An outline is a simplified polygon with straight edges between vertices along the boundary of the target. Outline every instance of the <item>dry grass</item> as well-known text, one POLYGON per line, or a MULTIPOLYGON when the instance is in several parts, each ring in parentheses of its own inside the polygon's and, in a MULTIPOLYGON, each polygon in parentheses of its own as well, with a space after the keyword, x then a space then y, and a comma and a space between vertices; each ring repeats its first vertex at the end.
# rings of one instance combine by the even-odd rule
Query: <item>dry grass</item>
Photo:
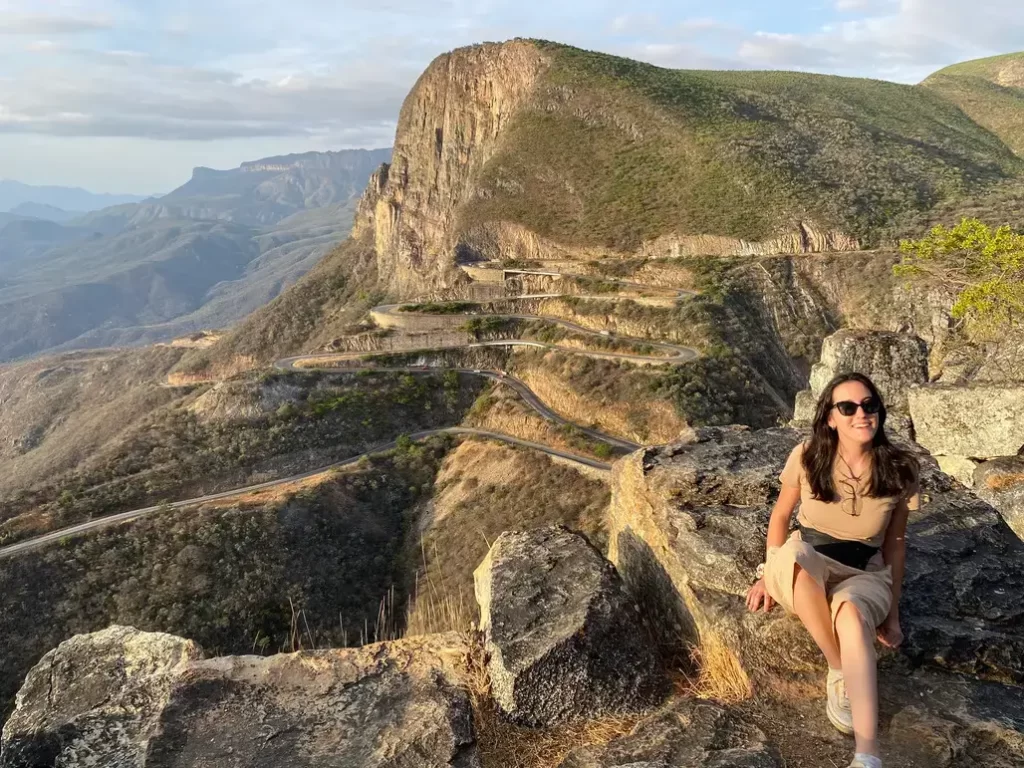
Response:
POLYGON ((176 338, 167 343, 158 345, 189 349, 207 349, 217 343, 225 334, 215 331, 201 331, 182 337, 176 338))
POLYGON ((987 478, 986 485, 990 490, 1003 491, 1018 485, 1024 483, 1024 472, 1018 473, 1011 473, 999 475, 992 475, 987 478))
POLYGON ((222 365, 212 366, 201 370, 189 371, 174 371, 168 375, 166 383, 171 387, 184 386, 221 381, 254 369, 259 366, 254 356, 244 355, 234 356, 229 362, 222 365))
POLYGON ((466 595, 465 590, 460 589, 454 594, 441 595, 428 578, 421 578, 417 573, 417 581, 414 593, 407 610, 404 637, 444 633, 453 631, 462 632, 474 629, 478 613, 474 597, 466 595))
POLYGON ((572 468, 555 463, 543 454, 488 442, 464 441, 446 457, 437 476, 433 498, 420 514, 419 538, 405 555, 410 566, 418 562, 419 567, 407 622, 407 635, 448 630, 464 631, 476 617, 473 574, 494 541, 505 530, 523 530, 561 523, 584 533, 600 547, 604 547, 604 518, 609 498, 607 485, 572 468))
POLYGON ((734 654, 715 635, 707 634, 702 640, 701 645, 692 649, 691 654, 694 666, 699 669, 699 674, 693 685, 693 691, 696 696, 724 703, 735 703, 748 699, 753 693, 751 682, 734 654))
POLYGON ((282 483, 260 490, 227 497, 207 502, 202 505, 205 509, 217 509, 236 508, 243 509, 266 505, 283 503, 301 492, 315 488, 326 482, 336 479, 338 474, 338 470, 328 470, 319 474, 292 482, 282 483))
POLYGON ((622 402, 605 401, 586 396, 574 391, 571 384, 541 367, 516 368, 516 374, 550 407, 564 417, 574 422, 596 427, 605 432, 645 444, 658 444, 672 442, 687 426, 686 422, 679 417, 671 403, 661 400, 622 402))
POLYGON ((542 417, 522 401, 518 394, 505 387, 496 387, 492 392, 485 407, 473 411, 467 423, 475 427, 505 433, 530 441, 544 444, 561 450, 586 456, 604 461, 608 460, 608 455, 599 455, 595 450, 599 444, 580 433, 567 432, 542 417))
POLYGON ((470 657, 467 685, 473 703, 475 728, 482 768, 556 768, 572 750, 585 746, 605 744, 630 732, 641 719, 641 715, 607 717, 559 727, 532 729, 515 725, 502 718, 492 697, 482 649, 478 646, 476 652, 470 657))

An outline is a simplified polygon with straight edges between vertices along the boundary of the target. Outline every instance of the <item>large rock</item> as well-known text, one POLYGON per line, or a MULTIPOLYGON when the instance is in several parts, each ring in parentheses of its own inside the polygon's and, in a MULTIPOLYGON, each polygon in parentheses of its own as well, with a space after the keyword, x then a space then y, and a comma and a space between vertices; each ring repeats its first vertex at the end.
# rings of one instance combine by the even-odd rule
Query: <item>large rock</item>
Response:
POLYGON ((911 386, 928 382, 928 345, 918 336, 894 332, 843 329, 824 339, 819 362, 812 367, 808 389, 798 393, 793 422, 809 424, 813 420, 816 403, 828 383, 839 373, 858 372, 868 375, 880 390, 893 426, 904 431, 909 414, 907 394, 911 386))
POLYGON ((1024 446, 1024 384, 929 385, 911 388, 909 395, 909 404, 917 441, 933 454, 980 458, 989 458, 1017 455, 1024 446))
MULTIPOLYGON (((971 679, 960 675, 926 669, 908 670, 904 658, 889 656, 882 660, 879 672, 880 718, 879 744, 885 765, 903 768, 1017 768, 1024 765, 1024 700, 1019 687, 971 679)), ((824 682, 819 679, 810 697, 786 688, 773 691, 770 699, 754 699, 738 705, 732 709, 766 734, 781 759, 781 765, 811 768, 848 765, 852 741, 835 730, 826 717, 824 682)))
POLYGON ((103 766, 109 768, 143 765, 146 741, 156 729, 171 690, 186 664, 203 656, 195 643, 165 634, 141 632, 132 628, 115 626, 90 635, 75 636, 44 655, 28 675, 16 701, 16 708, 5 725, 0 743, 0 767, 5 768, 41 768, 45 766, 103 766))
POLYGON ((3 736, 2 768, 86 768, 182 768, 207 765, 222 768, 350 768, 473 768, 478 765, 470 704, 464 685, 465 660, 470 648, 458 635, 447 635, 348 649, 263 657, 228 657, 200 661, 191 642, 118 628, 75 638, 50 653, 30 674, 3 736))
POLYGON ((762 731, 738 715, 710 702, 678 698, 656 714, 637 725, 630 734, 616 739, 605 745, 583 747, 572 751, 561 764, 559 768, 613 768, 620 765, 635 768, 774 768, 781 764, 773 755, 762 731))
MULTIPOLYGON (((641 450, 618 462, 613 471, 613 493, 609 516, 610 558, 667 641, 678 637, 712 663, 713 677, 728 681, 732 690, 751 682, 764 688, 809 672, 816 681, 824 668, 821 655, 799 622, 778 609, 769 614, 748 612, 743 602, 757 563, 763 560, 769 510, 779 490, 777 477, 792 447, 804 436, 795 430, 773 429, 752 432, 741 428, 696 430, 691 443, 641 450)), ((957 486, 925 459, 922 480, 927 500, 912 518, 908 530, 908 559, 901 613, 907 640, 901 652, 909 659, 1016 683, 1024 682, 1024 606, 1018 598, 1024 591, 1024 546, 992 507, 957 486)))
POLYGON ((900 675, 896 670, 883 668, 880 672, 880 713, 883 725, 881 744, 886 763, 904 768, 1018 768, 1024 764, 1024 700, 1020 687, 975 680, 959 675, 920 670, 909 676, 900 675))
POLYGON ((1020 538, 1024 539, 1024 457, 1004 457, 982 463, 974 470, 973 482, 977 495, 994 506, 1000 513, 1011 528, 1020 538))
POLYGON ((512 720, 532 727, 615 713, 637 711, 660 702, 667 690, 667 681, 653 645, 615 569, 583 538, 560 526, 501 534, 475 573, 476 596, 481 608, 481 630, 485 632, 493 696, 503 712, 512 720))

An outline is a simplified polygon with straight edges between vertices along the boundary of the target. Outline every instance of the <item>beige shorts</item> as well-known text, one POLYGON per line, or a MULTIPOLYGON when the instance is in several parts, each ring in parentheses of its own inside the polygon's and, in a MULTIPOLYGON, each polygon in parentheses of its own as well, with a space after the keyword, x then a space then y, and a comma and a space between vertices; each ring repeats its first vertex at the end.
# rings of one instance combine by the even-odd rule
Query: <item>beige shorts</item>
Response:
POLYGON ((764 572, 765 587, 768 594, 788 612, 793 613, 793 589, 795 568, 797 564, 823 588, 830 604, 833 626, 838 611, 845 602, 853 602, 872 631, 884 621, 890 610, 892 599, 892 568, 885 565, 881 552, 874 556, 863 571, 845 565, 821 554, 801 539, 799 530, 794 532, 783 546, 770 548, 764 572))

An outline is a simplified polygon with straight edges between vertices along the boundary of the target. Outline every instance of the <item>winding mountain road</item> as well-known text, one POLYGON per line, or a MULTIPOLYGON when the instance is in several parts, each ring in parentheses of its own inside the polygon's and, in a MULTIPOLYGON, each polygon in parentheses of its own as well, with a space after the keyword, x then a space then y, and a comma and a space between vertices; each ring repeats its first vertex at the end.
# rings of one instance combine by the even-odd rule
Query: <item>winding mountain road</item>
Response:
MULTIPOLYGON (((184 508, 243 495, 306 479, 330 470, 353 465, 365 456, 393 449, 398 440, 373 445, 359 455, 296 475, 193 498, 128 511, 92 520, 0 548, 0 559, 28 552, 76 535, 134 520, 167 510, 184 508)), ((590 350, 519 339, 483 341, 451 347, 414 351, 434 352, 460 348, 502 347, 522 346, 549 349, 601 359, 609 359, 648 365, 677 364, 694 359, 700 354, 692 348, 661 342, 617 336, 617 340, 656 348, 667 353, 661 356, 590 350)), ((641 445, 570 421, 551 409, 522 381, 501 371, 445 366, 442 370, 452 370, 489 379, 511 388, 539 415, 550 422, 571 427, 593 439, 625 451, 637 450, 641 445)), ((448 427, 415 432, 406 437, 417 440, 440 434, 476 436, 529 448, 597 470, 611 470, 610 464, 502 433, 467 427, 448 427)), ((367 369, 353 363, 369 353, 325 353, 285 358, 274 363, 274 368, 284 371, 348 372, 367 369)), ((553 322, 576 333, 606 337, 600 332, 557 318, 520 314, 488 315, 502 318, 553 322)), ((394 370, 417 374, 438 372, 442 367, 421 366, 376 367, 372 370, 394 370)), ((375 307, 373 312, 384 315, 398 313, 401 303, 375 307)), ((526 299, 559 297, 566 294, 536 294, 514 298, 526 299)), ((553 275, 562 273, 516 270, 517 274, 553 275)), ((437 314, 401 312, 402 317, 421 315, 438 318, 437 314)), ((627 287, 644 288, 642 284, 614 280, 627 287)), ((588 298, 607 300, 626 298, 602 295, 588 298)), ((679 290, 676 295, 681 298, 693 292, 679 290)))

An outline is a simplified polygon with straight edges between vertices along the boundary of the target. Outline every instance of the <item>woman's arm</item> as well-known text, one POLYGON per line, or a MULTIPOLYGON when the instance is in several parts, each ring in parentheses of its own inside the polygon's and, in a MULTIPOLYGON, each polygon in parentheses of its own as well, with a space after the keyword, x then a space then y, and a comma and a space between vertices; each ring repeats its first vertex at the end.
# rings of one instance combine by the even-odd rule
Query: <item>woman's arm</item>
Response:
MULTIPOLYGON (((780 547, 785 543, 788 536, 792 513, 800 499, 801 488, 783 485, 780 494, 772 511, 768 527, 766 560, 773 549, 780 547)), ((765 589, 763 576, 748 590, 746 603, 751 611, 757 611, 763 603, 765 612, 771 610, 774 602, 765 589)))
POLYGON ((906 499, 902 499, 893 511, 882 547, 883 558, 886 564, 892 568, 892 602, 888 616, 878 630, 878 638, 884 645, 894 648, 901 644, 903 636, 899 620, 899 603, 901 597, 906 555, 905 536, 909 513, 909 507, 906 499))
POLYGON ((789 534, 792 514, 800 500, 801 494, 800 488, 783 485, 770 517, 767 535, 767 552, 785 544, 789 534))

